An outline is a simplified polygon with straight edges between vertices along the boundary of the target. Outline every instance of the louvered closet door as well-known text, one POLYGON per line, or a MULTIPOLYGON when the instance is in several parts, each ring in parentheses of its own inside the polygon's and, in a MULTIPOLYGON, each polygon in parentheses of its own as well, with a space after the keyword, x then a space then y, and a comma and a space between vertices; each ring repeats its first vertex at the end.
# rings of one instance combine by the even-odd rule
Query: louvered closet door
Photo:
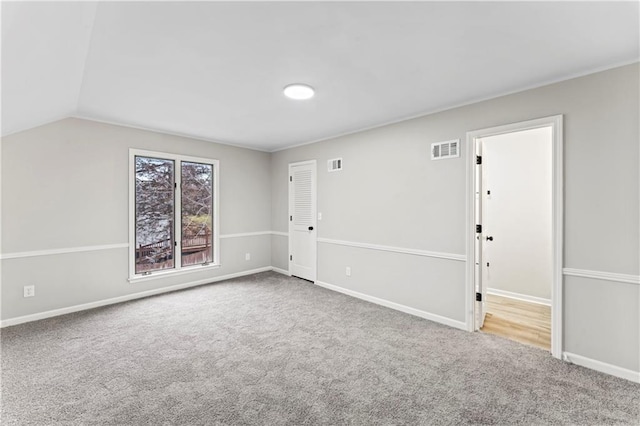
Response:
POLYGON ((315 162, 309 162, 290 164, 289 169, 290 188, 289 195, 289 243, 290 251, 289 270, 292 275, 312 281, 316 280, 316 237, 317 233, 316 226, 316 166, 315 162))

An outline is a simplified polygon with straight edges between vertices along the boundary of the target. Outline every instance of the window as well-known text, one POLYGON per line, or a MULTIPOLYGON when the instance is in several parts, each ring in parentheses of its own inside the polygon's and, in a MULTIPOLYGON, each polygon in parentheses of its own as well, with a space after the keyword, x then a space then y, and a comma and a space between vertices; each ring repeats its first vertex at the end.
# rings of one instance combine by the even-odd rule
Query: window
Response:
POLYGON ((130 154, 131 169, 130 184, 130 279, 133 280, 152 275, 165 274, 188 270, 195 270, 204 266, 217 266, 219 257, 217 208, 218 160, 188 157, 170 154, 136 150, 131 149, 130 154))

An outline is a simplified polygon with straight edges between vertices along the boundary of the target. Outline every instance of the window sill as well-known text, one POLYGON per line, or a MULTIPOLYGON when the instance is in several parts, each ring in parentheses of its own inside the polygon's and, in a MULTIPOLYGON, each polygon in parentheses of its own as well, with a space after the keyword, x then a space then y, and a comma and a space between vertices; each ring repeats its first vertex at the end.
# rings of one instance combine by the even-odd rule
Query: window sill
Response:
POLYGON ((129 277, 128 280, 131 283, 135 283, 176 276, 209 270, 219 269, 221 265, 217 264, 211 264, 206 266, 197 265, 184 268, 177 270, 157 271, 147 275, 137 275, 133 277, 129 277))

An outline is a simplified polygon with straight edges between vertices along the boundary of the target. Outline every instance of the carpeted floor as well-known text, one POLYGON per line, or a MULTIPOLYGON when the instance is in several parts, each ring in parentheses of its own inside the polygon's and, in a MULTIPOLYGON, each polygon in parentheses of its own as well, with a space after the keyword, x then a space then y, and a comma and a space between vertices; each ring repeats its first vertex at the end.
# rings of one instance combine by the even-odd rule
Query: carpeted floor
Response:
POLYGON ((593 424, 638 424, 640 417, 640 385, 556 360, 544 351, 486 334, 463 332, 320 288, 310 283, 274 273, 262 274, 3 329, 2 336, 2 425, 92 425, 164 425, 259 424, 263 425, 490 424, 593 424))

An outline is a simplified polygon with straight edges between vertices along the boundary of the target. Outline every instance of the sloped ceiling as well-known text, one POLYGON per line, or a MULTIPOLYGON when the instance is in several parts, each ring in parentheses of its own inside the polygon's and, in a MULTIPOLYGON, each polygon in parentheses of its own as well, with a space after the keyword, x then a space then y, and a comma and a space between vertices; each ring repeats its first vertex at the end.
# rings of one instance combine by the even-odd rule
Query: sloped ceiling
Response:
POLYGON ((639 60, 639 8, 637 2, 441 2, 353 2, 256 2, 109 2, 107 3, 2 3, 2 134, 7 134, 70 115, 141 127, 269 151, 343 134, 639 60), (318 94, 309 101, 291 101, 282 95, 282 87, 295 81, 314 85, 318 94))
POLYGON ((2 2, 2 46, 1 54, 2 92, 2 134, 5 135, 30 128, 74 114, 77 110, 82 80, 96 9, 96 3, 62 3, 2 2))

